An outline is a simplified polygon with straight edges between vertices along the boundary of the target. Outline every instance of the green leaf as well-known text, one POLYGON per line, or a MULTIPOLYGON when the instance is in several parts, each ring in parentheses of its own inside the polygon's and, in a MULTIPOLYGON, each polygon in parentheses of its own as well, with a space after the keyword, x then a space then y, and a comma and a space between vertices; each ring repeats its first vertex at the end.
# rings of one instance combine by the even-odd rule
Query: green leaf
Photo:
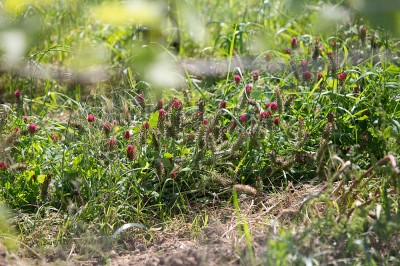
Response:
POLYGON ((39 175, 38 174, 37 179, 38 184, 39 184, 43 183, 46 177, 46 175, 39 175))
POLYGON ((155 112, 150 116, 149 120, 149 124, 151 128, 156 128, 158 123, 158 119, 159 115, 158 111, 156 112, 155 112))

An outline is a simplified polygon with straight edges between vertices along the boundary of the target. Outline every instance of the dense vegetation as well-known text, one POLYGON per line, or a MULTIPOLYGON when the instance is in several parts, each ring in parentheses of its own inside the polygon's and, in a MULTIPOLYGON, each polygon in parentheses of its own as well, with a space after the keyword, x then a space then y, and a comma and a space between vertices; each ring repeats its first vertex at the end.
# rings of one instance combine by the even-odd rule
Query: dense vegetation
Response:
MULTIPOLYGON (((336 260, 353 264, 399 264, 399 169, 397 165, 400 149, 400 42, 387 30, 370 23, 345 5, 332 5, 307 1, 305 5, 291 6, 281 1, 183 1, 179 8, 180 52, 176 55, 169 47, 177 33, 170 21, 144 15, 134 23, 123 18, 113 21, 119 6, 101 1, 77 0, 44 4, 13 5, 14 1, 4 1, 2 32, 3 41, 23 39, 26 49, 20 53, 4 44, 0 94, 4 103, 0 108, 0 199, 15 213, 11 221, 22 242, 38 248, 49 245, 70 245, 75 237, 86 235, 109 236, 125 224, 150 226, 186 212, 194 205, 207 205, 215 199, 230 201, 233 190, 258 197, 275 192, 292 184, 324 184, 324 189, 306 199, 289 227, 295 228, 269 240, 264 260, 265 264, 320 263, 336 260), (189 70, 203 62, 212 66, 205 76, 196 76, 189 70), (148 22, 157 36, 150 40, 142 32, 148 22)), ((10 242, 9 230, 2 230, 3 240, 10 242)), ((155 8, 159 7, 140 3, 140 8, 155 8)))

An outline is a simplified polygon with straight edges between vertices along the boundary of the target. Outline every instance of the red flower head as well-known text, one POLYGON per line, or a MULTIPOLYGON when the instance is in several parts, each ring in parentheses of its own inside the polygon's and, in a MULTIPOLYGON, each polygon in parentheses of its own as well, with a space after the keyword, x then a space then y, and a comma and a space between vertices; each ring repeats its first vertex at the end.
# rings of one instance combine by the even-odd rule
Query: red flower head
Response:
POLYGON ((235 83, 238 84, 240 83, 241 79, 242 78, 238 75, 235 75, 234 78, 235 83))
POLYGON ((279 107, 278 108, 278 103, 276 102, 272 102, 270 106, 272 111, 278 111, 279 107))
POLYGON ((58 135, 54 134, 52 137, 52 141, 55 142, 57 142, 59 139, 58 135))
POLYGON ((109 143, 110 147, 116 146, 117 142, 115 138, 110 138, 109 143))
POLYGON ((88 123, 89 122, 93 122, 95 120, 95 116, 93 114, 89 114, 87 118, 88 123))
POLYGON ((324 78, 324 77, 322 73, 323 72, 319 72, 318 71, 317 76, 318 81, 324 78))
POLYGON ((304 60, 301 62, 301 66, 307 68, 308 66, 308 61, 304 60))
POLYGON ((328 52, 327 57, 328 55, 328 58, 332 59, 333 57, 333 53, 332 52, 328 52))
POLYGON ((106 121, 103 125, 103 130, 104 130, 106 134, 110 132, 111 131, 111 127, 112 127, 111 123, 107 121, 107 123, 106 121))
POLYGON ((226 103, 223 99, 223 101, 221 101, 219 105, 221 107, 219 108, 225 109, 226 107, 226 103))
POLYGON ((142 101, 144 101, 144 96, 141 92, 140 94, 138 94, 139 99, 142 101))
POLYGON ((132 145, 128 145, 126 149, 126 151, 128 159, 132 160, 134 157, 134 147, 132 145))
POLYGON ((207 125, 209 121, 207 119, 203 119, 202 122, 203 125, 207 125))
POLYGON ((256 69, 252 71, 252 75, 254 80, 258 80, 259 76, 259 70, 256 69))
POLYGON ((24 123, 28 123, 29 117, 27 116, 22 116, 22 118, 24 121, 24 123))
POLYGON ((292 37, 291 43, 292 47, 293 48, 297 48, 298 44, 297 38, 296 37, 292 37))
POLYGON ((346 79, 347 75, 344 73, 340 73, 342 74, 338 74, 338 80, 342 82, 346 79))
POLYGON ((246 123, 247 121, 247 114, 245 113, 243 114, 241 114, 239 118, 239 119, 242 123, 246 123))
POLYGON ((7 170, 7 164, 4 162, 0 162, 0 170, 5 171, 7 170))
POLYGON ((266 118, 271 116, 271 112, 268 110, 269 111, 265 111, 261 112, 261 118, 265 119, 266 118))
POLYGON ((28 129, 28 130, 30 134, 34 134, 37 130, 37 125, 35 124, 29 124, 28 129))
POLYGON ((303 80, 306 82, 310 82, 312 79, 312 74, 311 72, 307 70, 307 72, 306 70, 303 74, 303 80))
POLYGON ((335 40, 333 40, 331 44, 333 49, 336 49, 337 45, 337 41, 335 40))
POLYGON ((271 102, 266 102, 265 105, 266 110, 267 109, 271 107, 271 102))
POLYGON ((333 122, 334 118, 335 117, 333 113, 328 113, 327 117, 329 122, 333 122))
POLYGON ((197 116, 195 117, 201 117, 203 114, 203 112, 202 112, 198 110, 198 112, 197 110, 195 115, 197 116))
POLYGON ((142 126, 143 129, 145 130, 149 129, 150 126, 148 121, 145 121, 142 126))
POLYGON ((247 84, 245 88, 246 89, 246 93, 249 94, 251 93, 253 87, 252 84, 247 84))
POLYGON ((277 117, 276 116, 273 120, 274 124, 277 125, 279 124, 279 118, 277 117))
POLYGON ((181 109, 182 107, 182 102, 177 99, 174 99, 172 105, 173 108, 176 109, 181 109))
POLYGON ((20 90, 16 90, 14 93, 15 98, 18 100, 20 99, 21 91, 20 90))
POLYGON ((124 139, 129 140, 132 136, 130 130, 126 130, 128 131, 125 131, 123 135, 124 139))
POLYGON ((171 173, 170 176, 173 180, 174 179, 177 177, 177 173, 171 173))
POLYGON ((159 117, 164 117, 166 113, 167 112, 163 109, 160 109, 159 112, 159 117))

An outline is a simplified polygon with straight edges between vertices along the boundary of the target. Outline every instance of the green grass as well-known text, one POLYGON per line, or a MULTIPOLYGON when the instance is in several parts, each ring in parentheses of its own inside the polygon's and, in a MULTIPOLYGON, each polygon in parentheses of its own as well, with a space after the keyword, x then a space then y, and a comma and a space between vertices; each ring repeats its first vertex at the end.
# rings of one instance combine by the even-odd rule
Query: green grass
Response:
MULTIPOLYGON (((131 226, 152 226, 188 212, 194 204, 208 206, 216 196, 229 202, 234 185, 257 195, 272 193, 289 184, 326 184, 325 189, 305 200, 292 222, 277 236, 269 239, 264 264, 318 263, 338 262, 352 264, 398 264, 399 212, 399 170, 396 162, 399 158, 400 124, 399 51, 398 40, 383 29, 376 30, 360 16, 334 27, 334 31, 320 32, 314 26, 322 12, 316 1, 308 1, 307 7, 286 5, 284 1, 183 1, 180 7, 181 51, 176 56, 168 48, 175 35, 170 21, 163 21, 163 28, 153 28, 166 34, 146 42, 139 24, 108 25, 92 15, 97 3, 78 1, 57 1, 51 6, 33 6, 18 14, 2 13, 6 23, 1 32, 17 29, 26 35, 28 41, 22 64, 60 66, 74 73, 80 73, 92 66, 107 66, 107 81, 94 83, 60 79, 38 78, 32 72, 24 74, 16 68, 4 68, 1 77, 2 95, 7 102, 0 109, 0 199, 13 211, 15 218, 10 221, 16 228, 22 242, 36 250, 49 246, 71 245, 77 237, 85 239, 77 252, 106 255, 100 249, 85 250, 86 241, 100 240, 106 247, 110 238, 131 226), (179 63, 190 57, 197 60, 226 58, 228 72, 202 81, 186 72, 177 74, 179 83, 169 81, 170 63, 179 63), (233 68, 233 59, 253 57, 252 65, 241 68, 233 68), (149 78, 149 68, 161 66, 156 75, 149 78), (260 71, 256 77, 252 70, 260 71)), ((252 253, 251 236, 246 220, 238 213, 243 222, 248 249, 252 253)), ((233 201, 237 212, 239 208, 235 195, 233 201)), ((257 264, 251 253, 251 264, 257 264)), ((1 231, 4 241, 9 237, 1 231)))

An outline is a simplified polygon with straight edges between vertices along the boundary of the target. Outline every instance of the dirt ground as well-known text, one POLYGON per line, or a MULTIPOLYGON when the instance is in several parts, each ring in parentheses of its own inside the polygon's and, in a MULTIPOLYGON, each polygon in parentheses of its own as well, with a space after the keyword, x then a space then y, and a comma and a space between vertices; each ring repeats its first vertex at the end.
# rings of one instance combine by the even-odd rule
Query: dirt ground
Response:
MULTIPOLYGON (((265 253, 267 241, 276 235, 278 227, 287 224, 292 219, 307 195, 317 193, 323 189, 323 184, 313 187, 308 185, 297 187, 289 186, 285 192, 259 196, 242 194, 239 196, 240 208, 240 215, 227 203, 225 207, 220 205, 196 210, 184 217, 178 217, 164 226, 152 228, 145 233, 139 229, 130 229, 120 235, 120 239, 113 245, 111 249, 103 252, 103 259, 85 257, 72 252, 67 256, 54 256, 50 259, 46 256, 42 256, 42 260, 21 259, 15 255, 9 254, 0 248, 0 266, 7 265, 101 265, 126 266, 124 265, 147 266, 159 265, 178 266, 183 265, 187 266, 202 265, 212 266, 221 265, 250 265, 249 252, 243 232, 243 221, 247 223, 251 233, 253 250, 258 264, 262 264, 263 257, 265 253)), ((62 253, 68 254, 69 250, 62 253)))

